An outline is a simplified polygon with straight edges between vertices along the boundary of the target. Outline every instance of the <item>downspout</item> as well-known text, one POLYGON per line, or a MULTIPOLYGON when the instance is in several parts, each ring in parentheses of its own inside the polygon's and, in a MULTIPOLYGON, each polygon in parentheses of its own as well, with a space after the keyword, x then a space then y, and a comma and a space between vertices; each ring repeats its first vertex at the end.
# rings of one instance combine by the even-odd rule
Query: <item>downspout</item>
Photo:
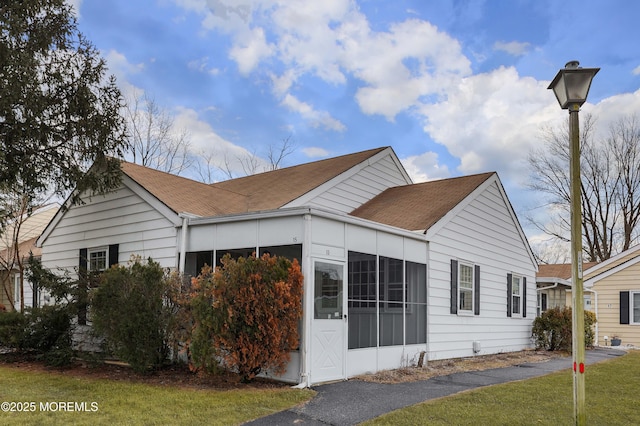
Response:
POLYGON ((186 256, 187 234, 188 230, 189 216, 183 213, 178 214, 182 219, 181 237, 180 250, 178 272, 183 275, 184 271, 186 262, 186 256))

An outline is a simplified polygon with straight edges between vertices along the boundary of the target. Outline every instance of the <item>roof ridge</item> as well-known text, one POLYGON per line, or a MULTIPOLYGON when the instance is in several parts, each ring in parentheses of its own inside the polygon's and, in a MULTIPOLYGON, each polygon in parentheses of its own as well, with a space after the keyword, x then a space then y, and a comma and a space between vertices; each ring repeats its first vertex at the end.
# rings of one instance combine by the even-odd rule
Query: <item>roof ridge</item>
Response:
POLYGON ((324 158, 317 160, 309 161, 305 163, 289 166, 273 170, 270 170, 239 177, 208 184, 210 186, 215 186, 232 181, 236 181, 244 179, 254 178, 260 176, 265 176, 271 174, 280 173, 294 169, 318 164, 329 161, 344 159, 345 157, 361 155, 370 151, 372 156, 390 147, 388 146, 375 148, 337 156, 324 158))

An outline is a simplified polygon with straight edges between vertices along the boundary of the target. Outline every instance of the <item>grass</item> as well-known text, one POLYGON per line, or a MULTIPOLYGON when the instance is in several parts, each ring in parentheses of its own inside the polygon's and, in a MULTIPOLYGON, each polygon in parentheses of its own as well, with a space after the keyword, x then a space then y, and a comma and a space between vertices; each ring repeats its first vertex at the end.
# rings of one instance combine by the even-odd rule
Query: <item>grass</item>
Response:
POLYGON ((32 425, 36 424, 59 425, 128 425, 177 425, 186 424, 229 425, 238 424, 294 406, 311 398, 314 393, 308 390, 296 390, 287 388, 232 390, 218 391, 189 389, 98 379, 76 378, 53 373, 26 371, 0 365, 0 402, 35 402, 35 412, 12 412, 0 411, 0 425, 32 425), (84 411, 64 412, 58 402, 86 403, 84 411), (53 403, 48 411, 40 409, 40 403, 53 403))
MULTIPOLYGON (((422 424, 429 425, 476 425, 480 424, 493 425, 573 425, 573 388, 571 371, 563 371, 538 378, 487 387, 432 401, 395 411, 366 423, 372 425, 422 424)), ((630 352, 624 356, 587 367, 585 381, 587 425, 640 425, 640 410, 638 410, 638 391, 640 387, 640 352, 630 352)))

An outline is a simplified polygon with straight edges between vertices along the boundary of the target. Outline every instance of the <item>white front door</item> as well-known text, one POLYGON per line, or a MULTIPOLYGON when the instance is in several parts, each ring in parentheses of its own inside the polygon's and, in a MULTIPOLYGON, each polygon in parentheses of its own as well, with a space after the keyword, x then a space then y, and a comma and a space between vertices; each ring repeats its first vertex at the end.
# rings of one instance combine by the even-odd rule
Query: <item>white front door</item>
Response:
POLYGON ((324 261, 314 261, 314 311, 312 331, 311 357, 312 361, 311 378, 313 383, 344 379, 346 370, 345 365, 346 358, 345 354, 346 314, 344 292, 344 264, 324 261))

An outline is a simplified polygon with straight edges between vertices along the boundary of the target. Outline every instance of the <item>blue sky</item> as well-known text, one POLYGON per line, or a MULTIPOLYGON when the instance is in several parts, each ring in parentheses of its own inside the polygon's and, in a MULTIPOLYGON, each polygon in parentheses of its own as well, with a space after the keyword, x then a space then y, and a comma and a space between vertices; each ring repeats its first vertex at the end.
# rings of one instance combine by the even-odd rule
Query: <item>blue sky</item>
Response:
POLYGON ((640 112, 640 24, 640 3, 626 0, 490 0, 482 1, 460 0, 321 0, 74 0, 80 29, 102 53, 125 94, 146 93, 174 115, 176 125, 189 130, 193 152, 239 155, 245 152, 266 156, 267 148, 290 136, 296 151, 284 161, 286 166, 382 146, 392 146, 415 182, 496 170, 529 237, 535 240, 537 231, 530 229, 523 217, 540 206, 540 199, 525 189, 528 174, 526 154, 541 143, 540 127, 560 124, 569 115, 560 109, 547 84, 568 60, 578 59, 583 67, 600 67, 583 110, 597 114, 602 127, 622 114, 640 112))

